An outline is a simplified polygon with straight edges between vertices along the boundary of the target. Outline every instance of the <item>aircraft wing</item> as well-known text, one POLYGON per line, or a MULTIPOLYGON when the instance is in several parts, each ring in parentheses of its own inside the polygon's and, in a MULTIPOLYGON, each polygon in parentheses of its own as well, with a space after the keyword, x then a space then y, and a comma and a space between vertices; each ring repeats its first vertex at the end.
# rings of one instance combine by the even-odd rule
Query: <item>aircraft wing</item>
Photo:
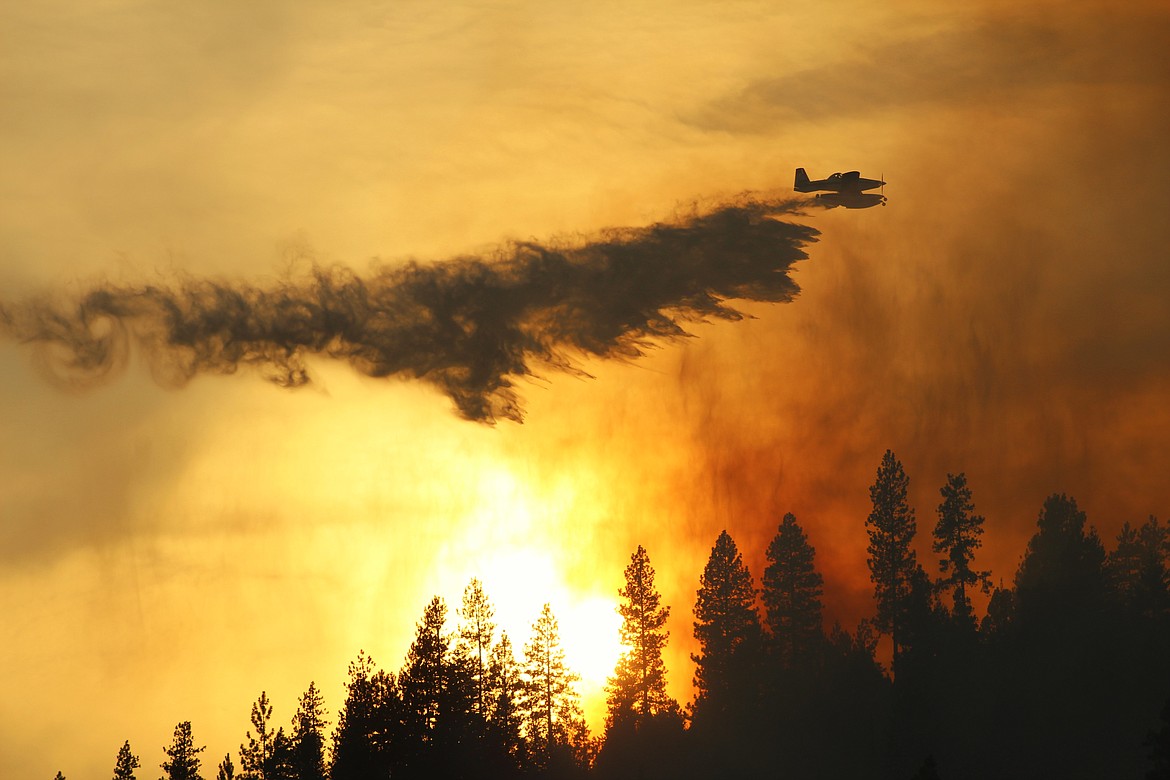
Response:
POLYGON ((854 193, 861 192, 863 188, 863 181, 858 170, 841 173, 839 181, 838 192, 845 193, 854 193))

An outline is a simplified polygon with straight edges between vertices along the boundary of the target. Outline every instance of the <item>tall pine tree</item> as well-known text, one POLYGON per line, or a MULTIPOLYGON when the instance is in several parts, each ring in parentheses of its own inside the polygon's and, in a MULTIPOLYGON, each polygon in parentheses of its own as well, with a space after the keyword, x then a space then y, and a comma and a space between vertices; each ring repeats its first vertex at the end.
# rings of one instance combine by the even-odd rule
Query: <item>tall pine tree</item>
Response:
POLYGON ((617 609, 624 620, 620 632, 622 644, 628 649, 619 658, 614 674, 607 684, 607 701, 608 705, 607 728, 629 724, 635 728, 658 713, 679 711, 678 705, 665 690, 666 672, 662 654, 670 634, 665 627, 670 611, 669 607, 661 605, 661 598, 654 585, 655 573, 645 549, 639 545, 624 573, 626 585, 618 591, 623 600, 617 609))
POLYGON ((1170 610, 1170 526, 1162 525, 1155 516, 1150 516, 1144 525, 1135 529, 1127 521, 1118 536, 1116 546, 1107 559, 1107 570, 1114 588, 1125 605, 1143 618, 1157 620, 1166 616, 1170 610))
POLYGON ((442 598, 435 596, 427 606, 399 677, 399 684, 406 717, 404 739, 419 750, 412 760, 420 773, 460 773, 474 764, 486 723, 474 712, 476 696, 470 659, 457 647, 453 647, 453 636, 446 631, 447 608, 442 598))
POLYGON ((1037 522, 1038 530, 1030 540, 1016 575, 1016 590, 1017 618, 1023 628, 1046 632, 1055 625, 1067 627, 1097 618, 1096 611, 1104 607, 1103 598, 1106 592, 1105 551, 1096 532, 1092 527, 1086 528, 1086 516, 1074 499, 1063 494, 1053 494, 1046 499, 1037 522))
POLYGON ((163 749, 168 759, 160 765, 165 774, 164 780, 204 780, 199 773, 201 764, 199 753, 205 750, 205 746, 195 747, 192 732, 191 721, 184 721, 176 725, 171 745, 163 749))
POLYGON ((911 614, 915 572, 918 567, 916 556, 911 544, 916 531, 915 515, 907 500, 908 480, 902 465, 891 451, 887 449, 877 471, 876 481, 870 488, 872 510, 866 522, 869 537, 868 560, 877 606, 876 627, 891 636, 895 666, 902 649, 911 614))
POLYGON ((933 551, 944 555, 939 561, 940 572, 944 575, 939 584, 939 588, 948 589, 953 593, 952 617, 956 623, 972 633, 976 624, 970 599, 967 593, 968 588, 978 586, 986 593, 990 590, 989 571, 974 570, 971 565, 975 552, 981 545, 983 517, 974 513, 974 506, 965 473, 956 475, 948 473, 946 485, 939 490, 943 499, 938 508, 938 519, 933 532, 933 551))
POLYGON ((116 760, 113 776, 113 780, 136 780, 134 770, 140 767, 140 763, 139 758, 132 754, 129 741, 126 741, 119 751, 116 760))
POLYGON ((524 726, 521 705, 524 689, 522 670, 515 658, 511 642, 506 632, 502 632, 499 641, 493 646, 489 658, 488 690, 489 710, 489 732, 496 741, 513 760, 518 767, 524 765, 528 758, 527 744, 523 737, 524 726))
POLYGON ((578 695, 574 685, 578 678, 566 666, 559 634, 559 625, 547 602, 532 629, 532 636, 525 648, 525 682, 522 703, 526 718, 528 738, 536 757, 542 765, 547 766, 557 746, 569 744, 574 721, 581 716, 578 695))
POLYGON ((246 733, 247 743, 240 746, 240 758, 241 762, 240 773, 241 780, 272 780, 272 768, 275 751, 275 733, 271 727, 272 706, 263 690, 261 695, 253 705, 251 715, 251 723, 256 732, 254 737, 251 730, 246 733))
POLYGON ((815 552, 793 514, 786 513, 766 551, 768 566, 764 570, 762 598, 766 611, 766 620, 772 648, 782 668, 791 668, 802 660, 812 657, 821 645, 823 640, 822 611, 823 578, 815 566, 815 552))
POLYGON ((346 698, 339 712, 333 736, 332 760, 330 770, 331 780, 363 780, 367 778, 388 776, 392 767, 391 744, 401 721, 401 701, 394 676, 376 669, 373 659, 362 651, 348 669, 349 678, 346 684, 346 698))
POLYGON ((461 654, 469 659, 472 680, 475 691, 475 713, 485 720, 489 709, 487 675, 495 628, 494 619, 494 609, 484 592, 479 579, 473 578, 465 589, 459 615, 461 622, 459 633, 461 654))
POLYGON ((313 681, 302 696, 292 722, 290 762, 295 780, 324 780, 327 776, 324 748, 325 712, 323 697, 313 681))
POLYGON ((691 659, 696 663, 694 716, 696 720, 726 720, 743 707, 752 680, 760 637, 760 627, 755 605, 756 592, 751 575, 734 541, 725 529, 717 538, 701 577, 695 608, 694 635, 701 651, 691 659))
POLYGON ((450 639, 445 630, 447 606, 441 597, 435 596, 427 606, 416 628, 416 637, 409 650, 399 679, 400 687, 407 714, 413 725, 412 736, 423 743, 432 742, 439 722, 450 670, 450 639))

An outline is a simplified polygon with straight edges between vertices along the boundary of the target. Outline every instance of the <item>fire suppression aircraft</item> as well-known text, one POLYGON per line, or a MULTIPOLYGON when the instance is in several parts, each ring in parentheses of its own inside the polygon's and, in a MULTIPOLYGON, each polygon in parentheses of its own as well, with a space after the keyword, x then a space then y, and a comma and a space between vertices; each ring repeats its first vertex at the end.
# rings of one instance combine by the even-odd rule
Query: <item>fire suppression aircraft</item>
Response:
POLYGON ((885 205, 886 199, 884 194, 868 193, 864 191, 884 187, 885 183, 882 179, 861 178, 859 171, 837 172, 824 179, 811 181, 804 168, 796 168, 794 188, 796 192, 809 193, 824 191, 815 196, 818 202, 827 208, 842 206, 846 208, 867 208, 878 205, 885 205))

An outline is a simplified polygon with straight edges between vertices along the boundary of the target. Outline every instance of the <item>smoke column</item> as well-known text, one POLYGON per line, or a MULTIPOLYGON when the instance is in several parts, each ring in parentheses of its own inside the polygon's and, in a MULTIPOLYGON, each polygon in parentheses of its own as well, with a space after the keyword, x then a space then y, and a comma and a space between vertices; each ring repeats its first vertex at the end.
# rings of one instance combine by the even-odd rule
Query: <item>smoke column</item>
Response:
POLYGON ((463 256, 431 264, 410 263, 378 270, 365 279, 342 267, 314 268, 305 280, 281 282, 270 287, 187 279, 172 286, 98 286, 68 306, 45 298, 0 305, 0 332, 34 346, 37 362, 51 380, 68 388, 89 388, 126 366, 131 341, 136 342, 159 383, 178 387, 200 373, 231 374, 242 366, 253 366, 278 386, 295 387, 312 382, 304 358, 311 354, 344 360, 367 376, 416 378, 436 385, 453 400, 461 417, 490 424, 501 418, 522 422, 523 410, 512 382, 543 366, 574 372, 573 355, 636 358, 650 339, 669 339, 687 335, 682 324, 709 318, 736 320, 742 316, 724 302, 728 299, 780 302, 792 300, 799 291, 788 271, 819 233, 811 227, 778 221, 773 216, 797 212, 800 202, 746 198, 705 212, 644 228, 607 230, 596 240, 565 248, 517 241, 489 257, 463 256))

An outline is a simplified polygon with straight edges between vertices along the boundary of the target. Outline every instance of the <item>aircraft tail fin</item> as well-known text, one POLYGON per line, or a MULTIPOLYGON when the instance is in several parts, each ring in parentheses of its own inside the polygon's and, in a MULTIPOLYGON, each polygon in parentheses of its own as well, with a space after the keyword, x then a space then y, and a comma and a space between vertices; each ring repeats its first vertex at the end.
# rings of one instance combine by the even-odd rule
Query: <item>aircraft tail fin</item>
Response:
POLYGON ((803 191, 802 188, 809 184, 810 180, 804 168, 796 168, 795 175, 794 189, 797 191, 803 191))

